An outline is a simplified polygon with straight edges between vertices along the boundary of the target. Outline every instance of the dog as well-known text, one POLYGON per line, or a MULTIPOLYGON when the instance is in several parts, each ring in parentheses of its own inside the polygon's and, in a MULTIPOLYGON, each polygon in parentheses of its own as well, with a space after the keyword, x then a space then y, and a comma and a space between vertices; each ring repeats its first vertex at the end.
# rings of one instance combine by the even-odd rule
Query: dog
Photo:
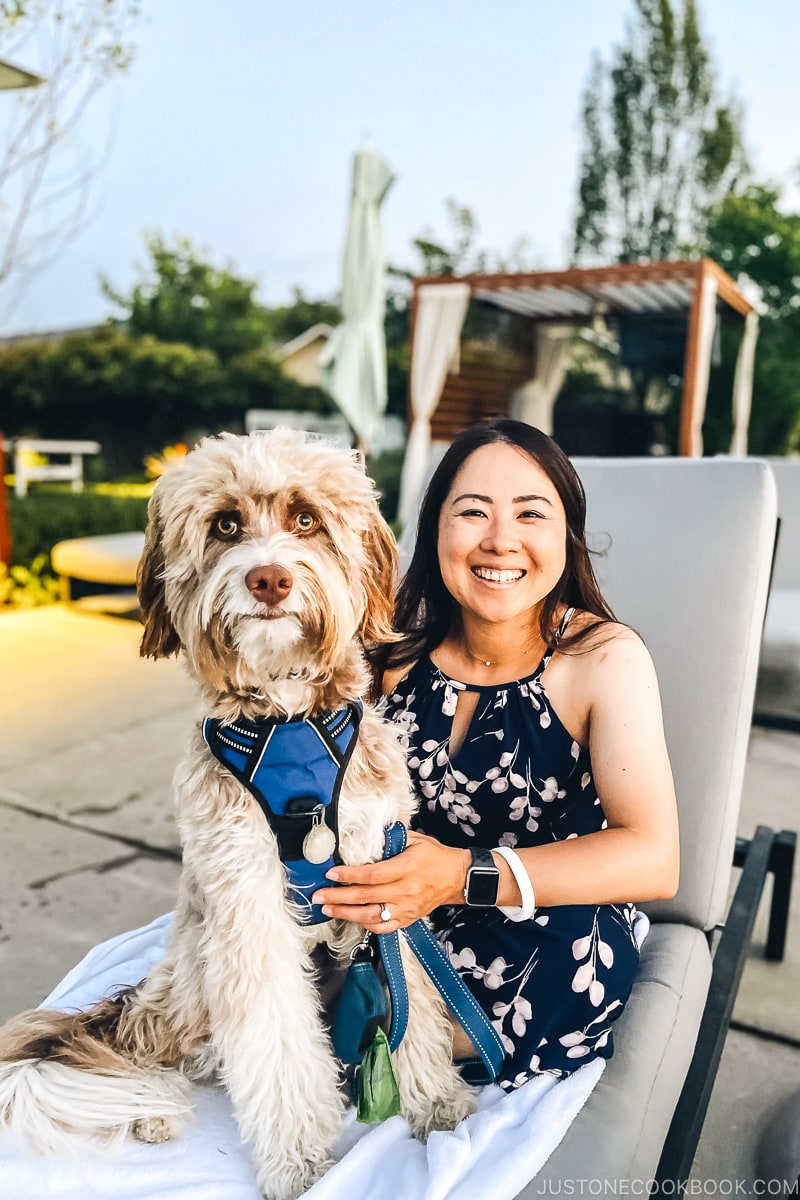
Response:
MULTIPOLYGON (((218 1075, 227 1089, 242 1136, 251 1148, 258 1187, 271 1200, 294 1200, 328 1168, 347 1102, 319 991, 316 946, 346 966, 364 931, 350 922, 306 923, 279 855, 277 838, 251 792, 212 753, 198 730, 174 778, 184 865, 166 957, 140 986, 77 1015, 34 1010, 0 1028, 0 1121, 46 1151, 63 1150, 75 1133, 117 1141, 129 1133, 152 1143, 178 1136, 190 1113, 190 1082, 218 1075)), ((144 627, 140 653, 155 659, 180 653, 201 692, 209 718, 222 724, 323 715, 360 704, 371 685, 363 647, 390 636, 397 547, 380 513, 374 488, 354 452, 284 430, 205 439, 153 490, 138 585, 144 627)), ((453 1127, 474 1109, 474 1093, 453 1067, 451 1025, 439 994, 401 938, 410 1009, 407 1033, 392 1057, 403 1113, 419 1136, 453 1127)), ((415 809, 402 751, 392 726, 365 703, 338 800, 338 855, 348 865, 381 859, 385 826, 410 820, 415 809)))

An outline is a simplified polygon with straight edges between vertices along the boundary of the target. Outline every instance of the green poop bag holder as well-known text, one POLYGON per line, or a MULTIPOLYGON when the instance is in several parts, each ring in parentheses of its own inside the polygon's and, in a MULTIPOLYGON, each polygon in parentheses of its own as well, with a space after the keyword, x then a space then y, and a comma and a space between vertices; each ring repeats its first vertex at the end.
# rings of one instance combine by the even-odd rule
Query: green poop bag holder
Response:
MULTIPOLYGON (((400 1113, 400 1099, 391 1058, 404 1036, 408 1019, 408 995, 401 958, 399 933, 367 935, 355 949, 331 1028, 333 1050, 343 1063, 355 1066, 357 1120, 364 1123, 377 1123, 400 1113), (377 939, 391 1000, 391 1023, 388 1036, 382 1027, 387 1015, 386 994, 376 971, 373 937, 377 939)), ((426 924, 419 919, 401 931, 450 1010, 468 1034, 480 1057, 462 1064, 462 1072, 471 1083, 489 1083, 497 1077, 506 1052, 496 1030, 450 962, 426 924)), ((398 822, 385 830, 384 860, 401 852, 407 844, 407 829, 398 822)))

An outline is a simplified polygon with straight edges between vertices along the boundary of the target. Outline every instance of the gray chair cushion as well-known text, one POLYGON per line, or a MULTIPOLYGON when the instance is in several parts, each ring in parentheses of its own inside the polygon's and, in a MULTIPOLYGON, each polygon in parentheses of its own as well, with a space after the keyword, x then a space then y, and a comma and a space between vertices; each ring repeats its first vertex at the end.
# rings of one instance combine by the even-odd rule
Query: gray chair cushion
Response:
MULTIPOLYGON (((518 1199, 528 1200, 545 1195, 567 1194, 562 1187, 566 1180, 636 1181, 652 1179, 692 1055, 711 975, 711 958, 705 935, 688 925, 654 925, 642 950, 641 967, 626 1009, 614 1027, 615 1051, 592 1094, 554 1153, 518 1199)), ((583 1194, 576 1189, 573 1195, 589 1195, 587 1181, 583 1194)))
POLYGON ((769 467, 759 460, 623 459, 576 459, 575 463, 587 491, 589 545, 607 553, 594 562, 603 592, 620 618, 640 631, 653 656, 660 681, 667 738, 677 789, 681 823, 681 886, 676 898, 644 906, 653 920, 684 921, 708 931, 724 918, 753 701, 761 628, 763 624, 776 523, 775 485, 769 467))

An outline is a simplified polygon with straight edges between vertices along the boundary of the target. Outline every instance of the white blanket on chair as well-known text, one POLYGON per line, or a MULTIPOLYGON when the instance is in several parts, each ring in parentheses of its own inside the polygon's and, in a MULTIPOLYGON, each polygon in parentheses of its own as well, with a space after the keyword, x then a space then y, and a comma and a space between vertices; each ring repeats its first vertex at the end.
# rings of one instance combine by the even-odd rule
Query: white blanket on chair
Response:
MULTIPOLYGON (((424 1200, 467 1200, 490 1195, 497 1200, 512 1200, 548 1159, 588 1097, 606 1064, 596 1059, 560 1083, 551 1076, 540 1076, 508 1095, 493 1085, 482 1090, 478 1111, 450 1133, 433 1133, 425 1146, 412 1137, 406 1120, 397 1116, 377 1126, 359 1125, 351 1108, 336 1148, 337 1163, 306 1194, 314 1200, 348 1200, 369 1195, 370 1200, 394 1200, 398 1196, 424 1200)), ((34 1157, 5 1136, 0 1139, 0 1196, 9 1200, 194 1200, 259 1200, 246 1147, 241 1143, 227 1096, 221 1087, 194 1086, 195 1120, 177 1142, 151 1146, 129 1141, 122 1151, 109 1157, 91 1151, 69 1161, 34 1157)), ((142 928, 98 945, 72 970, 42 1006, 78 1010, 122 986, 139 982, 163 956, 171 917, 167 915, 142 928)))

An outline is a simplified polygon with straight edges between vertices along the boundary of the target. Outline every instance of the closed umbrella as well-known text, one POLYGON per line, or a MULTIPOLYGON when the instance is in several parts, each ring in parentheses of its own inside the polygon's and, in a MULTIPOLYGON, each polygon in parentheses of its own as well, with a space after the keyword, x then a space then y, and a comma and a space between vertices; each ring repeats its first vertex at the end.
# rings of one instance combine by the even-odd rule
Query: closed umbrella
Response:
POLYGON ((381 204, 395 176, 381 156, 371 149, 362 149, 354 157, 352 192, 342 274, 342 322, 334 331, 319 359, 322 386, 328 391, 356 434, 360 448, 365 451, 373 440, 387 401, 386 358, 384 328, 385 306, 385 269, 381 223, 381 204))

